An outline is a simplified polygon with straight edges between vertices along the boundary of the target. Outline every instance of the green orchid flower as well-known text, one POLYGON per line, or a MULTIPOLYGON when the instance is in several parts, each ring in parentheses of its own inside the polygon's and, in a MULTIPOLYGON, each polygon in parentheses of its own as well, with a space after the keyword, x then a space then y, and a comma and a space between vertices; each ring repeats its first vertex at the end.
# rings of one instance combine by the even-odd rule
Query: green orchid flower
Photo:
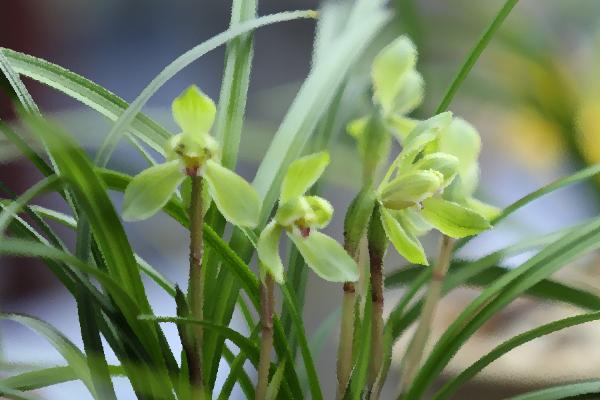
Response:
POLYGON ((424 89, 424 82, 422 77, 416 69, 417 55, 416 47, 407 36, 400 36, 381 50, 374 59, 371 70, 371 80, 373 88, 373 102, 378 108, 370 115, 361 117, 350 122, 347 126, 347 131, 357 142, 359 151, 365 170, 365 174, 372 175, 382 161, 386 159, 391 148, 391 136, 397 136, 401 137, 414 128, 417 122, 406 116, 420 105, 423 99, 424 89))
POLYGON ((477 163, 478 150, 474 152, 473 147, 479 146, 479 142, 472 138, 463 140, 460 147, 454 134, 466 126, 464 121, 457 123, 450 112, 444 112, 418 124, 403 142, 404 148, 391 165, 383 180, 376 190, 376 198, 380 205, 381 222, 386 234, 398 252, 410 262, 427 265, 428 261, 418 237, 434 228, 450 237, 459 238, 476 234, 490 228, 488 218, 477 209, 472 208, 469 202, 461 201, 455 196, 445 195, 452 185, 455 193, 462 193, 463 182, 460 177, 464 174, 472 179, 473 163, 477 163))
POLYGON ((334 282, 358 281, 358 268, 356 263, 347 253, 339 243, 332 238, 317 230, 328 226, 333 214, 333 207, 328 201, 318 196, 310 196, 304 195, 321 176, 329 163, 329 155, 325 151, 300 158, 291 163, 283 180, 277 211, 274 217, 261 233, 257 243, 257 251, 260 262, 262 278, 269 273, 280 285, 284 280, 284 268, 279 253, 279 243, 281 235, 284 231, 296 247, 310 268, 323 279, 334 282))
POLYGON ((129 221, 143 220, 153 215, 167 203, 188 176, 202 176, 204 183, 203 204, 206 211, 211 198, 226 220, 238 226, 252 228, 257 225, 261 206, 259 196, 253 187, 241 177, 220 164, 220 145, 209 133, 214 122, 216 111, 215 103, 196 86, 191 86, 172 102, 172 116, 181 129, 181 133, 172 137, 166 145, 167 158, 165 162, 151 167, 136 175, 125 190, 122 217, 129 221))

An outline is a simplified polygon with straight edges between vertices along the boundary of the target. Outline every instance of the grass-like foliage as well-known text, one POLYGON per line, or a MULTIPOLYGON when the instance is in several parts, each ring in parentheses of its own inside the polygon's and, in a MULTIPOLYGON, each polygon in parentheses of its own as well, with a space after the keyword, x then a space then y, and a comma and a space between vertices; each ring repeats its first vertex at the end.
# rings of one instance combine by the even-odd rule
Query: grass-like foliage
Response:
MULTIPOLYGON (((508 0, 473 47, 434 115, 420 121, 408 116, 424 98, 424 82, 417 65, 417 47, 404 35, 390 41, 381 34, 394 13, 382 0, 362 0, 326 4, 318 11, 294 11, 258 17, 256 0, 233 0, 230 28, 182 54, 155 77, 131 104, 91 81, 48 61, 7 49, 0 49, 0 66, 22 123, 14 126, 0 121, 0 132, 44 177, 18 197, 1 181, 0 254, 41 259, 76 301, 83 348, 79 348, 51 325, 30 316, 6 313, 0 317, 24 325, 45 338, 64 357, 64 365, 0 377, 0 396, 29 400, 36 389, 75 380, 81 381, 94 399, 116 399, 113 378, 126 378, 138 399, 228 399, 237 384, 248 399, 323 399, 322 380, 335 381, 337 399, 378 399, 390 370, 392 345, 413 323, 417 325, 402 360, 398 399, 423 399, 455 353, 487 321, 519 296, 529 295, 591 309, 600 308, 600 297, 548 279, 566 264, 598 247, 600 240, 599 218, 540 237, 534 237, 475 260, 454 259, 454 252, 472 238, 498 224, 511 213, 546 194, 598 175, 600 167, 591 167, 546 186, 501 210, 475 198, 479 175, 480 135, 475 127, 447 110, 462 83, 518 0, 508 0), (235 173, 253 57, 253 30, 296 19, 317 20, 312 68, 276 132, 252 183, 235 173), (189 260, 187 285, 170 282, 133 250, 123 224, 148 218, 163 212, 189 231, 189 260), (71 134, 45 118, 22 81, 24 75, 74 98, 113 122, 94 158, 90 158, 71 134), (148 100, 183 68, 220 45, 227 45, 220 97, 216 103, 193 84, 172 102, 172 115, 180 130, 171 132, 141 112, 148 100), (326 320, 318 332, 305 332, 303 313, 307 271, 338 285, 342 302, 336 374, 316 370, 314 342, 322 340, 334 320, 326 320), (333 126, 344 124, 354 139, 362 168, 361 188, 347 210, 337 210, 319 194, 319 182, 330 161, 328 148, 334 144, 333 126), (481 292, 442 334, 429 353, 425 351, 437 305, 446 293, 464 284, 481 286, 481 292), (339 121, 346 87, 358 76, 354 66, 368 61, 370 102, 353 121, 339 121), (106 168, 116 146, 124 138, 148 160, 148 167, 134 176, 106 168), (166 292, 176 307, 177 315, 155 316, 143 281, 144 274, 166 292), (71 212, 65 213, 31 204, 40 195, 58 192, 71 212), (345 215, 343 242, 319 231, 330 223, 334 212, 345 215), (382 314, 386 290, 401 286, 407 289, 386 320, 382 314), (413 265, 388 273, 383 266, 388 247, 413 265), (419 237, 436 230, 441 236, 440 254, 426 254, 419 237), (183 351, 175 355, 167 342, 162 324, 176 324, 183 351), (501 268, 504 257, 538 249, 537 253, 514 270, 501 268), (75 251, 70 250, 53 228, 59 223, 76 233, 75 251), (249 335, 239 332, 229 326, 235 309, 244 316, 249 335), (226 381, 217 391, 214 386, 223 359, 229 364, 226 381), (108 191, 123 192, 123 207, 116 208, 108 191), (118 357, 118 365, 108 365, 105 345, 118 357), (393 141, 402 149, 388 164, 393 141), (289 243, 287 258, 280 256, 281 242, 289 243), (164 158, 157 162, 149 155, 149 148, 164 158), (224 240, 226 225, 231 225, 231 239, 224 240), (278 291, 282 299, 281 310, 274 301, 278 291)), ((445 399, 494 360, 523 344, 562 329, 600 319, 600 313, 592 311, 540 326, 502 343, 440 388, 433 398, 445 399)), ((561 386, 517 397, 521 399, 557 399, 600 392, 598 381, 561 386)))

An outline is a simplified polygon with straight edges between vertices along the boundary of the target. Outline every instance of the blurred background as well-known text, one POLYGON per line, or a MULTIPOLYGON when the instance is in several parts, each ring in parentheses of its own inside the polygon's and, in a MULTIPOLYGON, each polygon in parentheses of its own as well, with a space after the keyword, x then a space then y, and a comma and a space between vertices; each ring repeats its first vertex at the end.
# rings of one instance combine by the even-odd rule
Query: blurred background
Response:
MULTIPOLYGON (((501 208, 557 178, 600 160, 600 1, 530 0, 517 5, 473 70, 449 108, 474 124, 483 136, 481 198, 501 208)), ((218 0, 114 0, 92 1, 68 0, 7 0, 0 2, 0 45, 49 60, 87 77, 130 102, 160 70, 185 50, 228 28, 230 2, 218 0)), ((381 37, 381 46, 398 34, 408 34, 420 50, 418 68, 427 82, 425 102, 413 115, 422 118, 430 116, 465 57, 504 1, 392 0, 396 15, 381 37)), ((251 180, 261 156, 309 69, 315 22, 303 20, 263 28, 256 33, 246 124, 241 145, 239 172, 251 180)), ((494 399, 547 384, 600 375, 599 325, 590 324, 531 343, 497 361, 456 398, 466 399, 494 399)), ((483 255, 534 234, 550 232, 597 215, 600 204, 600 179, 556 192, 527 207, 493 230, 476 239, 460 255, 469 258, 483 255)), ((31 313, 55 325, 76 343, 81 343, 74 302, 41 263, 23 259, 0 258, 0 310, 31 313)), ((526 329, 576 312, 563 306, 520 299, 484 328, 449 365, 447 375, 461 370, 502 340, 526 329)), ((173 281, 186 284, 187 239, 183 231, 165 216, 157 216, 147 221, 126 225, 137 251, 173 281)), ((318 333, 314 344, 322 346, 317 360, 327 398, 331 397, 335 386, 336 313, 341 297, 341 289, 310 276, 305 313, 308 336, 318 333)), ((91 152, 111 127, 107 121, 75 101, 35 82, 24 80, 43 112, 56 116, 91 152)), ((175 132, 169 109, 171 100, 188 85, 196 83, 213 98, 218 99, 224 54, 223 47, 206 55, 169 82, 152 99, 145 111, 175 132)), ((332 200, 338 212, 327 231, 340 238, 344 210, 358 188, 360 172, 359 160, 350 137, 339 131, 339 143, 331 148, 333 161, 326 177, 324 196, 332 200)), ((3 321, 0 338, 0 361, 5 372, 20 366, 61 364, 61 357, 42 340, 24 328, 3 321)), ((25 161, 11 157, 11 151, 0 151, 0 180, 18 194, 41 177, 25 161)), ((592 255, 564 269, 557 278, 600 294, 598 257, 592 255)), ((448 297, 438 314, 434 337, 473 296, 474 289, 465 288, 448 297)), ((259 14, 320 6, 317 0, 260 0, 259 14)), ((125 145, 114 155, 111 167, 133 173, 144 167, 144 161, 125 145)), ((47 399, 86 399, 83 384, 68 383, 39 392, 47 399)), ((158 288, 148 282, 152 303, 158 315, 174 315, 174 304, 158 288)), ((0 119, 7 121, 14 117, 9 99, 0 92, 0 119)), ((355 113, 365 94, 347 100, 348 115, 355 113)), ((119 398, 134 398, 125 382, 118 383, 119 398)), ((394 269, 403 262, 391 250, 386 268, 394 269)), ((391 371, 386 396, 392 397, 397 372, 391 371)), ((354 77, 359 83, 367 71, 367 64, 357 66, 354 77)), ((176 348, 178 340, 175 328, 164 326, 176 348)), ((516 266, 528 256, 505 260, 505 266, 516 266)), ((426 238, 427 247, 435 252, 437 236, 426 238)), ((57 198, 42 199, 48 205, 61 209, 57 198)), ((385 298, 390 308, 400 291, 385 298)), ((393 359, 403 355, 401 340, 393 359)))

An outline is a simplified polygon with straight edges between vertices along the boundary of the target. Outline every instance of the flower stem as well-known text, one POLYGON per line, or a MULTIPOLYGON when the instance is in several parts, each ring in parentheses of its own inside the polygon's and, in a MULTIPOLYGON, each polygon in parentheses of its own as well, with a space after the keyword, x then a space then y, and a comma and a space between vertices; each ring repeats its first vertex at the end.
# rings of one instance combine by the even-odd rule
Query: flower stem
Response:
MULTIPOLYGON (((190 313, 192 318, 198 320, 203 320, 203 276, 201 267, 203 254, 203 228, 202 181, 202 177, 196 175, 195 171, 189 173, 191 180, 191 198, 189 211, 190 225, 189 272, 188 301, 190 305, 190 313)), ((190 383, 193 389, 194 393, 203 393, 202 354, 203 329, 199 324, 192 329, 193 345, 192 354, 187 355, 189 366, 190 383)))
POLYGON ((260 307, 261 329, 261 335, 260 356, 258 368, 258 379, 256 391, 256 400, 265 400, 268 386, 270 362, 271 364, 271 354, 273 343, 273 321, 274 299, 274 285, 273 278, 266 272, 264 280, 261 284, 260 289, 260 307))
POLYGON ((451 256, 454 243, 453 239, 444 235, 442 238, 440 253, 432 272, 432 278, 426 296, 418 326, 411 340, 406 354, 404 360, 404 371, 400 383, 401 390, 405 390, 412 381, 420 366, 431 328, 433 320, 442 291, 442 286, 451 260, 451 256))
MULTIPOLYGON (((337 391, 337 399, 343 399, 349 382, 352 369, 353 353, 354 327, 355 321, 356 285, 352 282, 344 282, 343 289, 342 312, 337 359, 337 378, 338 382, 337 391)), ((369 223, 374 203, 374 195, 370 179, 353 200, 350 205, 347 212, 344 223, 344 247, 347 253, 358 263, 360 252, 360 244, 369 223)))
POLYGON ((355 317, 354 312, 356 297, 354 282, 345 282, 343 286, 343 292, 342 309, 340 333, 338 348, 337 367, 337 378, 338 382, 337 393, 337 399, 342 399, 344 396, 352 368, 353 341, 354 325, 354 321, 355 317))
POLYGON ((388 243, 387 237, 381 223, 379 205, 375 205, 368 231, 368 247, 370 267, 371 295, 372 306, 371 325, 372 348, 369 366, 368 385, 368 398, 373 400, 372 393, 383 364, 384 327, 383 316, 384 297, 383 274, 383 262, 388 243))

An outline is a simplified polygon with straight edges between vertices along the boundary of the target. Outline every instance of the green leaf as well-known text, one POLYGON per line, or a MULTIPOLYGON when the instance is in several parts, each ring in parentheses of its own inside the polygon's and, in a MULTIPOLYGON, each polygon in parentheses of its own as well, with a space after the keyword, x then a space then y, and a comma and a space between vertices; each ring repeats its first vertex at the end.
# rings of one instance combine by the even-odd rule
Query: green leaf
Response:
POLYGON ((259 358, 259 350, 256 344, 238 332, 228 327, 216 324, 206 321, 180 317, 165 317, 150 315, 142 315, 138 318, 141 320, 148 320, 163 323, 188 324, 195 325, 199 325, 208 330, 214 331, 224 336, 234 344, 239 347, 241 351, 245 352, 249 360, 256 366, 259 358))
POLYGON ((260 211, 260 200, 256 191, 251 185, 240 176, 215 162, 209 159, 204 167, 203 173, 208 184, 209 192, 218 209, 228 221, 238 226, 255 228, 258 223, 260 211))
POLYGON ((212 127, 216 113, 216 107, 213 101, 195 85, 191 85, 172 102, 172 113, 175 120, 185 134, 195 136, 200 136, 208 133, 212 127))
POLYGON ((512 270, 501 278, 492 283, 474 300, 463 311, 454 321, 438 341, 413 382, 412 386, 406 396, 419 398, 461 346, 481 326, 504 307, 527 290, 579 256, 598 248, 600 233, 600 219, 596 218, 583 226, 562 236, 517 268, 512 270))
POLYGON ((486 29, 471 51, 452 82, 442 100, 436 110, 436 114, 446 110, 463 82, 469 74, 479 57, 487 46, 498 29, 502 24, 513 8, 517 4, 518 0, 507 0, 486 29))
POLYGON ((280 197, 280 202, 284 203, 290 200, 301 196, 306 193, 311 186, 319 179, 330 162, 330 158, 328 152, 319 152, 299 158, 290 164, 282 183, 282 187, 280 197))
POLYGON ((313 68, 288 111, 272 141, 260 165, 253 183, 263 200, 263 207, 261 213, 261 224, 266 222, 278 197, 281 182, 288 165, 301 155, 304 147, 321 117, 325 113, 354 63, 358 60, 390 16, 379 1, 362 1, 355 4, 350 17, 357 24, 347 23, 344 30, 336 37, 335 45, 329 46, 328 50, 313 68))
POLYGON ((50 175, 32 186, 5 208, 3 210, 0 214, 0 238, 4 235, 5 230, 13 218, 34 198, 40 195, 53 191, 62 186, 62 183, 59 177, 55 175, 50 175))
POLYGON ((10 85, 14 91, 21 104, 28 113, 39 114, 39 109, 25 86, 18 75, 11 66, 9 61, 1 50, 0 52, 0 70, 8 80, 10 85))
POLYGON ((0 384, 0 395, 4 396, 8 399, 19 400, 41 400, 39 397, 35 396, 13 389, 4 387, 0 384))
POLYGON ((257 243, 257 251, 260 261, 261 269, 263 268, 274 278, 277 283, 282 284, 284 280, 284 268, 279 253, 279 241, 282 229, 274 220, 265 227, 261 233, 257 243))
POLYGON ((95 392, 86 360, 85 356, 70 340, 49 324, 33 317, 24 315, 0 313, 0 319, 11 320, 27 327, 44 337, 61 355, 67 362, 76 374, 77 378, 82 381, 93 396, 95 392))
MULTIPOLYGON (((251 32, 228 42, 225 54, 225 63, 216 119, 215 136, 222 146, 221 164, 230 169, 235 169, 242 129, 247 98, 253 54, 253 34, 251 32)), ((230 23, 230 28, 243 21, 249 20, 256 17, 257 0, 238 0, 233 2, 230 23)))
POLYGON ((301 253, 307 264, 315 273, 325 280, 333 282, 353 282, 358 280, 358 267, 356 263, 348 254, 339 243, 330 237, 317 231, 311 231, 309 235, 305 237, 293 232, 288 232, 288 235, 301 253))
POLYGON ((122 213, 123 219, 127 221, 136 221, 149 218, 165 206, 175 192, 177 188, 185 178, 184 174, 181 170, 181 166, 179 160, 175 160, 153 166, 141 172, 132 179, 124 193, 124 197, 122 213))
POLYGON ((286 366, 285 360, 279 364, 276 370, 271 379, 268 386, 266 396, 266 400, 276 400, 277 396, 278 396, 280 387, 282 382, 286 366))
MULTIPOLYGON (((20 74, 42 83, 59 91, 88 106, 102 115, 113 121, 126 109, 128 104, 122 99, 104 88, 81 76, 59 66, 42 59, 7 49, 0 49, 9 61, 14 70, 20 74)), ((170 137, 171 133, 145 115, 140 113, 135 118, 131 125, 130 130, 143 141, 157 151, 161 153, 164 141, 170 137)))
POLYGON ((229 29, 194 47, 180 56, 163 69, 144 89, 121 115, 112 127, 96 156, 96 164, 101 167, 105 166, 119 141, 134 119, 149 99, 167 82, 180 71, 205 54, 226 43, 230 40, 260 27, 276 23, 302 18, 314 18, 314 11, 294 11, 274 14, 239 23, 229 29))
POLYGON ((408 72, 415 67, 417 58, 417 51, 414 45, 407 36, 400 36, 381 50, 374 59, 371 71, 371 76, 374 88, 374 97, 378 103, 382 106, 385 114, 390 114, 395 111, 396 99, 406 81, 408 72))
MULTIPOLYGON (((522 345, 539 338, 564 329, 583 324, 600 319, 600 312, 595 312, 573 316, 548 323, 522 333, 507 340, 497 346, 459 374, 451 379, 434 395, 433 400, 439 400, 446 399, 454 393, 459 387, 472 378, 483 369, 502 356, 512 350, 522 345)), ((551 398, 546 396, 534 397, 530 393, 527 398, 533 398, 546 399, 551 398)), ((600 381, 595 385, 594 390, 600 391, 600 381)), ((564 396, 568 392, 564 391, 560 393, 564 396)), ((585 392, 580 392, 576 394, 582 394, 585 392)), ((523 396, 519 396, 516 398, 523 398, 523 396)), ((556 398, 565 398, 561 396, 556 398)))
POLYGON ((385 208, 399 210, 413 206, 431 196, 440 189, 443 183, 444 177, 440 172, 433 170, 419 170, 401 175, 392 180, 380 188, 379 198, 385 208))
MULTIPOLYGON (((24 372, 20 374, 2 378, 0 381, 0 385, 9 388, 26 391, 34 390, 66 382, 77 380, 80 371, 76 371, 70 366, 61 366, 59 367, 52 367, 24 372)), ((112 376, 124 376, 123 367, 110 365, 109 370, 112 376)))
POLYGON ((448 201, 438 197, 432 197, 423 201, 423 206, 422 215, 427 222, 443 233, 454 238, 461 238, 467 236, 474 235, 491 228, 489 221, 479 214, 472 210, 453 202, 448 201))
POLYGON ((538 390, 528 393, 512 397, 506 400, 555 400, 583 398, 596 398, 587 396, 585 395, 600 394, 600 380, 593 380, 591 381, 583 382, 560 385, 545 389, 538 390))
POLYGON ((304 363, 306 373, 308 380, 311 398, 315 400, 322 400, 323 398, 318 376, 306 336, 302 317, 297 307, 295 298, 293 298, 289 288, 289 283, 285 283, 281 288, 285 303, 290 314, 298 341, 304 363))
POLYGON ((383 207, 380 208, 381 216, 381 221, 386 234, 399 254, 403 256, 407 261, 418 264, 424 265, 428 265, 426 254, 419 240, 406 230, 401 224, 388 210, 383 207))

